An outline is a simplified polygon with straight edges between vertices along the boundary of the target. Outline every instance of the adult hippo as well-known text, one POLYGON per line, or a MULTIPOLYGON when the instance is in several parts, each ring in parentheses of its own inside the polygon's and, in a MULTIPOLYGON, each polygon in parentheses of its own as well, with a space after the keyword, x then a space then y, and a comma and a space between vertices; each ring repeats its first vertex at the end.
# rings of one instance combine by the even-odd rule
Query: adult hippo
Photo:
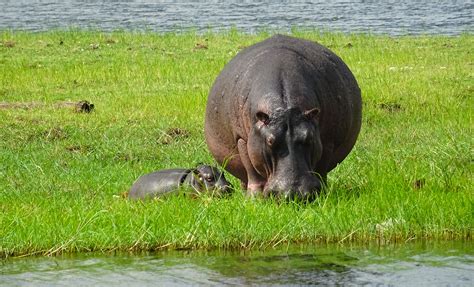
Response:
POLYGON ((133 184, 127 196, 132 199, 140 199, 153 198, 168 194, 172 192, 177 191, 182 187, 188 187, 192 188, 193 193, 197 194, 205 192, 215 192, 219 195, 225 194, 230 192, 231 185, 225 178, 223 173, 220 172, 217 168, 207 165, 200 165, 193 169, 168 169, 156 171, 142 176, 133 184))
POLYGON ((239 178, 250 195, 258 194, 283 196, 287 198, 313 198, 325 183, 327 174, 331 170, 346 157, 354 145, 360 130, 361 122, 361 99, 360 90, 354 76, 342 60, 328 49, 314 42, 282 35, 277 35, 249 47, 237 54, 224 68, 215 81, 208 97, 205 121, 205 134, 208 147, 214 158, 232 174, 239 178))

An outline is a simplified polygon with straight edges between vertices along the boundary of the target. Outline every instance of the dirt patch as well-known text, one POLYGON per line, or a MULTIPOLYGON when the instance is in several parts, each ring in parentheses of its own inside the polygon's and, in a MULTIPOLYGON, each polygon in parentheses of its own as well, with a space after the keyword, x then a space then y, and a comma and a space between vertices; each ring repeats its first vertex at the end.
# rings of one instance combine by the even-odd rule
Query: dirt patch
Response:
POLYGON ((29 63, 24 66, 28 68, 31 69, 39 69, 44 67, 44 65, 40 62, 32 62, 34 63, 29 63))
MULTIPOLYGON (((74 112, 81 113, 89 113, 93 111, 95 107, 95 105, 85 100, 77 102, 70 102, 68 101, 55 103, 53 107, 60 108, 72 108, 74 112)), ((14 103, 0 102, 0 109, 23 109, 30 110, 28 109, 47 107, 47 105, 43 103, 37 102, 18 103, 14 103)))
POLYGON ((29 109, 41 106, 45 105, 44 104, 36 102, 22 103, 12 103, 0 102, 0 109, 29 109))
POLYGON ((78 113, 89 113, 93 111, 95 107, 94 104, 91 103, 85 100, 74 103, 72 103, 74 111, 78 113))
POLYGON ((172 127, 174 128, 170 128, 163 133, 158 139, 158 143, 166 145, 171 143, 179 139, 189 138, 190 136, 190 132, 184 129, 176 127, 172 127))
POLYGON ((53 127, 46 130, 40 132, 35 136, 33 137, 40 138, 50 141, 54 141, 67 139, 69 136, 67 132, 63 128, 59 127, 53 127))
POLYGON ((113 156, 113 160, 115 161, 122 162, 126 162, 137 163, 141 161, 140 157, 132 154, 131 153, 119 152, 113 156))
POLYGON ((391 112, 398 112, 403 111, 403 107, 398 103, 393 103, 393 102, 391 103, 382 103, 378 105, 379 108, 386 111, 391 112))
POLYGON ((1 45, 7 48, 12 48, 16 46, 16 42, 12 40, 6 40, 2 42, 1 45))
POLYGON ((442 46, 446 48, 452 48, 455 46, 451 43, 447 42, 445 43, 443 43, 442 46))
POLYGON ((93 147, 88 145, 70 145, 72 146, 67 146, 66 149, 67 151, 75 153, 79 153, 84 154, 89 153, 93 151, 93 147))
POLYGON ((420 189, 424 187, 426 183, 426 180, 423 178, 419 179, 418 179, 413 182, 413 188, 416 189, 420 189))
POLYGON ((353 44, 349 42, 349 44, 348 42, 345 46, 344 44, 344 48, 352 48, 353 46, 353 44))
POLYGON ((204 49, 208 49, 207 39, 206 42, 198 42, 196 43, 194 49, 193 47, 193 51, 201 50, 204 49))
POLYGON ((105 43, 108 44, 114 44, 118 43, 118 41, 112 38, 107 38, 106 40, 105 38, 105 43))

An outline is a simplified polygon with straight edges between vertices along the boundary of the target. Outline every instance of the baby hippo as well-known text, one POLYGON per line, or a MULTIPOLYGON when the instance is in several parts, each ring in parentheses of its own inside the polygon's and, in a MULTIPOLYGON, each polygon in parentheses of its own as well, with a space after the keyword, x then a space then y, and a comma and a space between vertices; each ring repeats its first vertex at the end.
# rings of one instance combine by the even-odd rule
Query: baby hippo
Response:
POLYGON ((207 165, 200 165, 193 169, 169 169, 156 171, 142 176, 133 184, 127 196, 132 199, 140 199, 153 198, 179 191, 180 187, 189 187, 193 190, 191 194, 199 194, 203 192, 216 192, 216 194, 221 195, 229 193, 231 189, 231 184, 225 179, 224 174, 220 172, 217 168, 207 165))

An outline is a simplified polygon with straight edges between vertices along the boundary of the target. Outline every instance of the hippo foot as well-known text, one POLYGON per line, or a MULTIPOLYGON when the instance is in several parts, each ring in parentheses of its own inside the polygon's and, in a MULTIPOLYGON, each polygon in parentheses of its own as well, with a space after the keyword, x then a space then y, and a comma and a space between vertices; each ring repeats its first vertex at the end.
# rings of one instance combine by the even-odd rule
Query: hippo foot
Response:
MULTIPOLYGON (((255 198, 260 197, 263 195, 262 193, 264 185, 264 183, 248 183, 245 189, 246 189, 247 192, 246 193, 247 197, 251 198, 255 198)), ((245 185, 244 186, 245 188, 245 185)))

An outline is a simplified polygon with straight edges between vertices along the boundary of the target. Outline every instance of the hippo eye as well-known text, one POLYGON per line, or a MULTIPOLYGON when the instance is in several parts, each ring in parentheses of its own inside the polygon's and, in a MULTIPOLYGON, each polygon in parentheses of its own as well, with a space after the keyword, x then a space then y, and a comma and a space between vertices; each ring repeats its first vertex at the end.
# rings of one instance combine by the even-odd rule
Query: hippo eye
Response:
POLYGON ((269 115, 263 112, 258 112, 256 115, 257 119, 265 125, 268 125, 270 121, 269 116, 269 115))

